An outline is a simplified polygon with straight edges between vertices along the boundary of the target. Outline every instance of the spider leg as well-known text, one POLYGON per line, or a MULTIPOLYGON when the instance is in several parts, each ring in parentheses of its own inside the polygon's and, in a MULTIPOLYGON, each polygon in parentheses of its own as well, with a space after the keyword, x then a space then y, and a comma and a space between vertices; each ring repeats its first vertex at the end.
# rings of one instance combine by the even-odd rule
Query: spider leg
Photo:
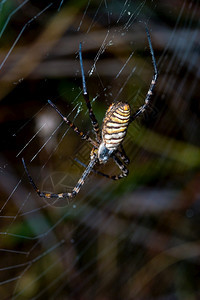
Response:
POLYGON ((112 157, 114 161, 121 171, 122 172, 118 175, 110 175, 103 173, 99 171, 94 170, 95 173, 97 174, 113 180, 118 180, 124 178, 122 177, 127 177, 129 172, 127 168, 120 160, 116 155, 113 155, 112 157))
POLYGON ((82 53, 82 45, 80 42, 79 47, 79 55, 80 63, 82 78, 83 92, 83 96, 85 100, 89 113, 89 114, 93 128, 94 131, 96 136, 96 140, 100 143, 101 138, 100 135, 100 131, 98 122, 93 112, 89 98, 89 93, 87 92, 86 85, 84 70, 83 66, 82 53))
MULTIPOLYGON (((103 176, 107 178, 110 178, 111 176, 104 173, 96 170, 94 169, 93 168, 91 172, 95 173, 95 174, 103 176)), ((75 158, 74 160, 84 167, 86 168, 88 166, 79 160, 80 159, 75 158)))
POLYGON ((120 150, 116 150, 118 151, 114 154, 118 155, 121 160, 127 165, 131 162, 130 161, 126 154, 124 149, 122 145, 120 145, 121 151, 120 150))
POLYGON ((64 193, 57 193, 59 194, 52 193, 48 193, 40 191, 33 180, 29 172, 25 162, 24 159, 25 158, 22 158, 22 162, 26 173, 29 179, 30 184, 32 185, 34 189, 40 197, 49 199, 50 198, 69 198, 69 199, 74 197, 78 194, 86 179, 92 170, 94 166, 96 163, 96 157, 92 159, 83 173, 81 177, 78 181, 75 187, 73 188, 72 192, 64 193))
POLYGON ((147 33, 147 37, 149 45, 151 55, 152 59, 152 61, 154 69, 154 74, 148 91, 146 95, 144 106, 143 104, 130 118, 130 123, 136 119, 141 113, 144 113, 148 106, 149 106, 151 97, 153 93, 153 91, 157 81, 158 73, 157 66, 155 58, 154 51, 152 45, 150 36, 149 31, 147 27, 145 27, 146 33, 147 33))
POLYGON ((73 125, 75 124, 73 123, 66 117, 62 114, 54 103, 53 104, 51 100, 48 100, 48 102, 53 108, 61 117, 65 123, 73 129, 75 133, 76 133, 82 138, 80 139, 86 140, 86 141, 91 143, 93 146, 97 147, 97 143, 91 139, 88 135, 83 133, 83 132, 79 130, 77 126, 73 125))
MULTIPOLYGON (((98 175, 100 175, 109 179, 116 180, 120 179, 124 177, 128 176, 128 170, 120 160, 114 155, 112 157, 122 172, 121 174, 117 175, 109 175, 104 173, 100 171, 98 171, 94 169, 92 169, 92 172, 98 175)), ((75 161, 82 165, 82 166, 86 167, 86 165, 76 158, 75 157, 75 161)))
POLYGON ((123 178, 123 177, 127 177, 129 172, 127 168, 120 160, 116 155, 113 155, 112 157, 116 164, 119 168, 121 170, 121 174, 115 176, 111 176, 114 177, 110 179, 117 180, 123 178))

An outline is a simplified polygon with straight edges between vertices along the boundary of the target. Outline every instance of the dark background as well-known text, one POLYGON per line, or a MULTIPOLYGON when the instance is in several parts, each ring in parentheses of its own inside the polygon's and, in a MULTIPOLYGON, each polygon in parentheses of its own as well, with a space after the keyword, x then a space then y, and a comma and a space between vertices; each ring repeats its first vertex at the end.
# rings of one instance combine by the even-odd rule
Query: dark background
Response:
MULTIPOLYGON (((199 24, 200 16, 199 1, 78 1, 74 2, 60 1, 13 1, 0 2, 0 172, 0 232, 0 291, 1 299, 99 299, 200 299, 200 289, 199 255, 200 251, 199 234, 200 200, 200 122, 199 118, 200 36, 199 24), (83 141, 67 126, 47 103, 50 98, 78 127, 92 136, 91 124, 81 90, 82 86, 78 55, 79 41, 83 42, 83 60, 87 81, 87 86, 94 111, 100 124, 109 105, 115 100, 128 101, 133 112, 143 104, 153 75, 153 68, 144 26, 144 22, 148 24, 159 72, 159 76, 150 107, 147 112, 130 126, 123 146, 130 158, 129 177, 115 182, 92 173, 75 200, 68 205, 67 200, 46 200, 38 197, 29 183, 20 158, 25 158, 32 176, 41 189, 50 192, 65 192, 73 188, 84 169, 76 159, 85 164, 89 162, 91 146, 83 141), (96 65, 92 76, 87 76, 95 61, 96 65), (117 76, 122 67, 122 72, 117 76)), ((114 175, 120 171, 110 162, 99 170, 114 175)))

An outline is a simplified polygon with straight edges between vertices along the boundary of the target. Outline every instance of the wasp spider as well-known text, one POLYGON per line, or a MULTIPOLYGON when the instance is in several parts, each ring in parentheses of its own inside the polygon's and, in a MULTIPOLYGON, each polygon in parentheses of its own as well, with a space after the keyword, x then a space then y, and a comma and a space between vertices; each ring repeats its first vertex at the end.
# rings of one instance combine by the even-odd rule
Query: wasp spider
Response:
POLYGON ((40 191, 34 182, 22 157, 22 161, 30 182, 37 193, 40 197, 49 198, 72 198, 76 196, 85 182, 86 179, 97 163, 105 164, 111 157, 122 172, 118 175, 111 176, 95 170, 94 172, 111 179, 116 180, 120 179, 128 175, 128 170, 126 166, 129 162, 122 145, 124 139, 129 125, 132 122, 141 114, 146 110, 150 103, 150 100, 157 80, 158 74, 154 53, 148 29, 146 27, 146 31, 154 70, 154 74, 148 91, 144 103, 135 113, 131 114, 131 110, 129 104, 121 102, 112 103, 106 112, 102 127, 102 131, 100 133, 100 128, 90 103, 89 96, 86 86, 82 57, 82 44, 79 45, 79 55, 81 72, 82 76, 83 94, 89 113, 96 140, 94 140, 77 128, 68 118, 67 119, 49 99, 48 102, 56 111, 61 117, 67 125, 71 127, 82 139, 93 145, 90 156, 90 161, 84 172, 71 192, 57 193, 59 194, 52 193, 48 193, 40 191))

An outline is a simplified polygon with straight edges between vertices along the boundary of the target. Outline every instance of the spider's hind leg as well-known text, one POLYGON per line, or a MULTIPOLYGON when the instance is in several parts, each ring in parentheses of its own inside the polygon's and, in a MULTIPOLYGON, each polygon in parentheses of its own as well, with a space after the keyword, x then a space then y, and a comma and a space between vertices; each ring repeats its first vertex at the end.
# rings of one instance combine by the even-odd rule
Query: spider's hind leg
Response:
POLYGON ((134 121, 140 114, 144 113, 149 106, 151 101, 151 98, 153 94, 153 91, 155 87, 157 81, 158 75, 157 65, 156 62, 153 47, 151 41, 151 39, 149 31, 147 27, 145 27, 146 32, 149 45, 152 61, 153 66, 154 70, 153 78, 152 78, 149 89, 146 95, 144 103, 130 118, 130 123, 134 121))
POLYGON ((79 47, 79 55, 81 71, 82 79, 83 90, 83 94, 89 113, 89 114, 93 128, 93 129, 95 133, 97 142, 100 142, 101 138, 100 135, 100 131, 98 122, 96 118, 92 109, 92 107, 89 98, 89 94, 86 87, 85 75, 84 72, 82 56, 82 45, 80 42, 79 47))
POLYGON ((81 137, 81 139, 86 140, 86 141, 91 143, 93 146, 97 147, 97 143, 91 139, 88 135, 83 133, 77 126, 66 117, 62 114, 55 104, 50 100, 48 100, 48 102, 52 107, 61 117, 66 124, 73 129, 73 131, 81 137))

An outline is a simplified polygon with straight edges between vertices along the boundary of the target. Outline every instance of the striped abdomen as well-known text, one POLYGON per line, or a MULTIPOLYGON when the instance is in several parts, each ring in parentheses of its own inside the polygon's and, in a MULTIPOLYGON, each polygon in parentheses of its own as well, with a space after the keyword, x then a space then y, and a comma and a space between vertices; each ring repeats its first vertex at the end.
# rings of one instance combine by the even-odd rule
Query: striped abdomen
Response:
POLYGON ((110 150, 116 150, 123 140, 126 134, 130 118, 130 108, 129 104, 120 102, 116 103, 113 103, 109 108, 106 113, 103 123, 102 132, 102 137, 105 147, 110 150))

